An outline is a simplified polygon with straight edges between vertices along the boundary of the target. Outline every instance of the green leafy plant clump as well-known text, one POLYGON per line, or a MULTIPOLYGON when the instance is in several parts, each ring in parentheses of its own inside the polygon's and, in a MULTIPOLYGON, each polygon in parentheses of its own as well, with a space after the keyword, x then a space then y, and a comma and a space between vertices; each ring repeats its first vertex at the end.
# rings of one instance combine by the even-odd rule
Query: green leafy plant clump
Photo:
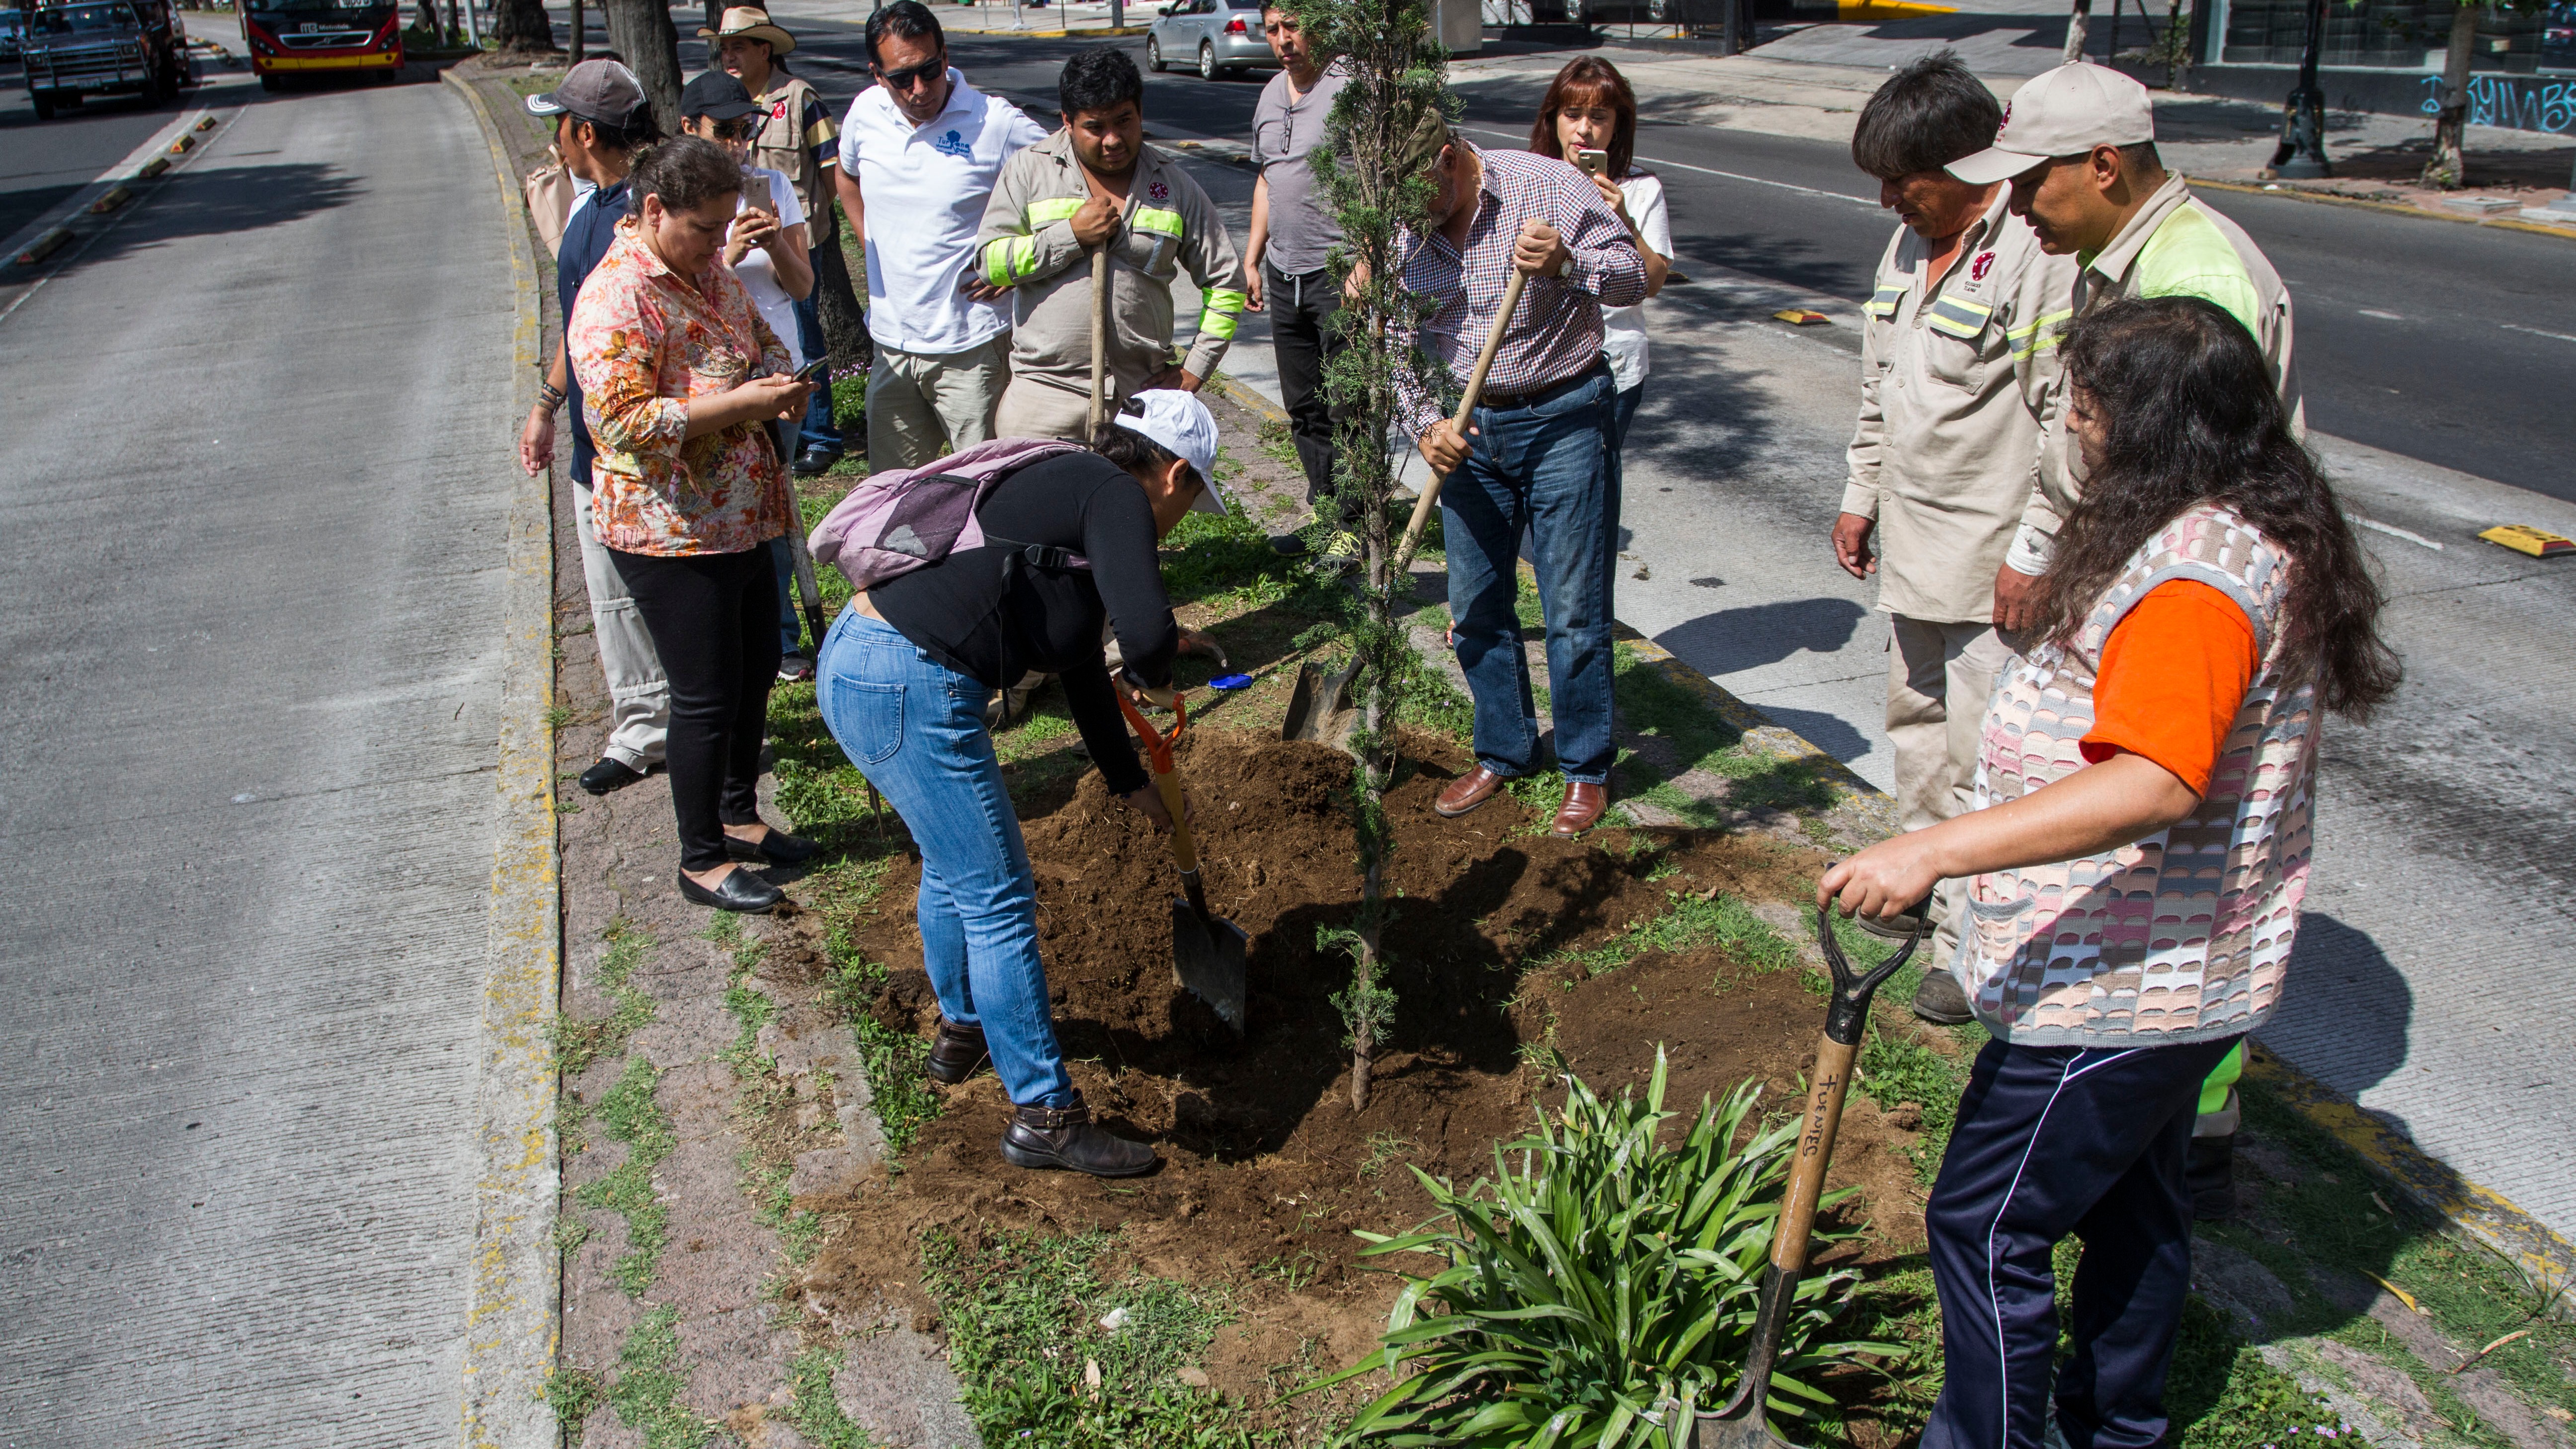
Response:
MULTIPOLYGON (((1604 1101, 1571 1074, 1554 1121, 1542 1110, 1535 1135, 1496 1149, 1496 1175, 1462 1190, 1414 1170, 1448 1223, 1396 1239, 1372 1234, 1367 1256, 1428 1252, 1447 1266, 1402 1288, 1378 1351, 1309 1391, 1383 1372, 1394 1386, 1351 1421, 1351 1441, 1487 1449, 1543 1449, 1553 1445, 1685 1449, 1697 1409, 1720 1404, 1744 1356, 1797 1123, 1753 1121, 1758 1085, 1742 1083, 1719 1105, 1706 1101, 1676 1145, 1660 1144, 1668 1070, 1661 1050, 1645 1093, 1604 1101)), ((1849 1268, 1814 1273, 1801 1282, 1766 1402, 1775 1418, 1815 1421, 1834 1403, 1801 1377, 1894 1345, 1826 1340, 1859 1276, 1849 1268)))

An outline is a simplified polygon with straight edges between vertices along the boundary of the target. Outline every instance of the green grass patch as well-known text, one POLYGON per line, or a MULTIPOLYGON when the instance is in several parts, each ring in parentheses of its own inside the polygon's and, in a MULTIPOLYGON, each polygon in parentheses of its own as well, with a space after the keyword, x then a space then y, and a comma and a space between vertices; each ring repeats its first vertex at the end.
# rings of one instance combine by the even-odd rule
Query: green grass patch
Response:
POLYGON ((611 1270, 611 1276, 629 1295, 642 1298, 657 1277, 659 1259, 668 1242, 668 1213, 655 1191, 651 1173, 677 1145, 672 1126, 655 1097, 659 1074, 646 1057, 631 1054, 619 1079, 602 1098, 598 1115, 608 1135, 630 1148, 623 1163, 603 1177, 579 1188, 574 1197, 583 1206, 615 1211, 625 1220, 627 1247, 611 1270))
POLYGON ((1724 813, 1669 783, 1693 770, 1717 776, 1728 782, 1724 805, 1729 809, 1822 810, 1834 804, 1830 762, 1822 759, 1782 759, 1743 749, 1743 734, 1710 709, 1704 697, 1673 676, 1662 663, 1642 658, 1629 643, 1614 643, 1614 691, 1623 725, 1634 734, 1661 742, 1656 754, 1672 757, 1650 764, 1634 753, 1621 760, 1621 793, 1670 811, 1696 827, 1720 828, 1727 824, 1724 813))
POLYGON ((1667 910, 1647 920, 1636 922, 1598 947, 1554 951, 1532 963, 1532 970, 1576 964, 1592 975, 1619 969, 1650 952, 1676 953, 1706 946, 1716 947, 1735 965, 1756 972, 1771 972, 1795 965, 1799 957, 1790 943, 1739 899, 1722 893, 1707 898, 1692 892, 1667 892, 1667 910))
POLYGON ((791 1362, 789 1380, 791 1399, 781 1417, 814 1449, 870 1449, 876 1442, 843 1412, 834 1391, 833 1378, 845 1360, 844 1350, 817 1346, 801 1350, 791 1362))
POLYGON ((621 915, 611 920, 601 934, 607 946, 596 968, 598 983, 613 1004, 609 1015, 599 1018, 581 1018, 561 1013, 553 1023, 554 1046, 560 1078, 567 1081, 585 1072, 598 1058, 621 1050, 634 1032, 655 1019, 656 1005, 651 997, 630 985, 631 974, 652 946, 652 937, 621 915))
POLYGON ((834 928, 825 940, 826 972, 821 997, 827 1009, 850 1025, 860 1048, 861 1063, 890 1156, 901 1157, 923 1125, 940 1114, 940 1100, 929 1084, 926 1072, 929 1043, 916 1036, 892 1030, 876 1020, 869 1008, 884 984, 885 969, 858 950, 844 929, 834 928))
POLYGON ((1228 1397, 1182 1384, 1178 1371, 1196 1361, 1232 1313, 1222 1294, 1133 1271, 1112 1276, 1101 1265, 1116 1254, 1116 1235, 1098 1231, 1072 1236, 1003 1232, 972 1245, 936 1228, 922 1240, 923 1287, 939 1305, 950 1357, 964 1391, 964 1402, 987 1444, 1049 1449, 1227 1449, 1286 1444, 1281 1436, 1251 1431, 1238 1404, 1228 1397))
POLYGON ((604 1396, 624 1426, 642 1431, 645 1449, 704 1449, 721 1426, 690 1411, 680 1402, 688 1384, 675 1331, 680 1309, 673 1304, 648 1309, 620 1349, 620 1372, 604 1396))

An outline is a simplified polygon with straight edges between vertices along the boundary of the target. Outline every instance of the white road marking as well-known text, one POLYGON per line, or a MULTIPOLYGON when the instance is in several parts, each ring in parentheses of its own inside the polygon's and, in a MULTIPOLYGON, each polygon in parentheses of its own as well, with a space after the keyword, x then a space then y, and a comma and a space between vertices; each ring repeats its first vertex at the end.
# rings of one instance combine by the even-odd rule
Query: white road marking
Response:
POLYGON ((2348 514, 2355 523, 2364 528, 2418 545, 2434 551, 2444 551, 2444 544, 2407 530, 2354 514, 2348 514))
POLYGON ((2360 315, 2390 321, 2402 321, 2407 320, 2399 314, 2382 310, 2366 309, 2358 309, 2360 315))
POLYGON ((2505 329, 2562 341, 2576 342, 2576 335, 2544 330, 2515 324, 2498 324, 2505 329))

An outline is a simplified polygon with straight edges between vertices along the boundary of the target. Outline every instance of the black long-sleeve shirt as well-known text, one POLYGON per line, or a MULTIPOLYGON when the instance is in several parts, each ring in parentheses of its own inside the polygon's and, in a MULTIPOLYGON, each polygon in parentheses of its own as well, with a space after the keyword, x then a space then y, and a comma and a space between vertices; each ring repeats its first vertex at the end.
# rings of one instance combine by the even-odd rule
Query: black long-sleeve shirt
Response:
POLYGON ((1126 794, 1149 782, 1116 701, 1104 662, 1101 625, 1105 617, 1119 640, 1127 669, 1152 686, 1168 685, 1180 635, 1159 571, 1157 530, 1142 487, 1126 470, 1086 450, 1043 459, 1000 481, 976 512, 989 543, 891 580, 870 592, 879 615, 935 660, 992 688, 1003 689, 1031 670, 1059 675, 1074 720, 1111 790, 1126 794), (1041 569, 1016 556, 1025 545, 1059 548, 1088 559, 1089 569, 1041 569))

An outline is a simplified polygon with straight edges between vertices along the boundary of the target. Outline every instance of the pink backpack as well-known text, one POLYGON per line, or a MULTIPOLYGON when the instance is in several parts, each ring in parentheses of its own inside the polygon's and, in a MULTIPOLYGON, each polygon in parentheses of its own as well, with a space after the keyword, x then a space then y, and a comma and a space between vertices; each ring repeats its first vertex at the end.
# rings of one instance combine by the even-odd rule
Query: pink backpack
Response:
MULTIPOLYGON (((1082 451, 1080 445, 1061 441, 1005 438, 980 443, 916 469, 894 470, 862 480, 811 533, 809 544, 813 559, 838 567, 855 590, 863 592, 898 576, 941 562, 953 552, 1012 541, 986 538, 975 511, 1000 481, 1028 465, 1059 454, 1082 451)), ((1086 559, 1056 548, 1031 561, 1057 568, 1088 568, 1086 559)))

